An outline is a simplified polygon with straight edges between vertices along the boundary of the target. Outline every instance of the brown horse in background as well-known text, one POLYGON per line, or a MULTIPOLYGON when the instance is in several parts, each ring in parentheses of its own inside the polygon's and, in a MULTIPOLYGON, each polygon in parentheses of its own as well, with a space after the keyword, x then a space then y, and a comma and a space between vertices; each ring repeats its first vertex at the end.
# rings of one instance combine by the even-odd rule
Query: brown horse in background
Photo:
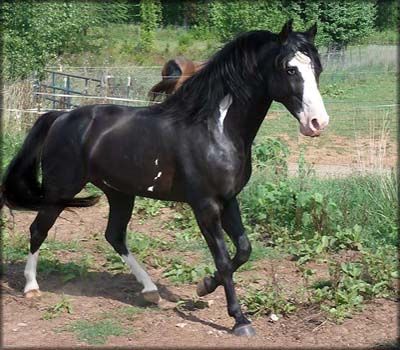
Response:
POLYGON ((191 76, 203 67, 206 62, 193 61, 182 56, 170 60, 164 64, 162 71, 162 80, 151 88, 148 94, 151 101, 155 101, 159 97, 171 94, 177 90, 182 84, 185 81, 191 76))

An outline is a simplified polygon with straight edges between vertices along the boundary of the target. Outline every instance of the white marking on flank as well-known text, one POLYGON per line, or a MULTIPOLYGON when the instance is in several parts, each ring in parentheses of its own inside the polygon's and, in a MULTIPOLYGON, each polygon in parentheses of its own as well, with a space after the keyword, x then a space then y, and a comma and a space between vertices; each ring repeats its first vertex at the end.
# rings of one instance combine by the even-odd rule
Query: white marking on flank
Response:
POLYGON ((123 260, 126 262, 131 269, 132 273, 134 274, 136 278, 144 287, 145 288, 141 291, 144 292, 153 291, 157 291, 157 287, 156 286, 152 281, 149 275, 136 260, 134 256, 129 252, 128 255, 122 255, 123 260))
POLYGON ((33 254, 29 252, 28 257, 24 272, 24 275, 26 279, 26 285, 25 283, 24 293, 26 293, 31 290, 39 290, 39 286, 36 279, 36 273, 39 251, 37 251, 33 254))
POLYGON ((219 110, 220 114, 218 122, 221 133, 223 130, 223 126, 224 120, 226 116, 230 106, 232 103, 232 98, 230 94, 228 94, 222 99, 219 105, 219 110))
POLYGON ((157 176, 153 179, 156 180, 161 177, 162 173, 161 170, 160 172, 158 172, 157 176))
POLYGON ((154 191, 154 186, 151 186, 146 189, 149 191, 154 191))
POLYGON ((299 71, 304 82, 302 102, 303 106, 303 110, 300 114, 300 122, 308 127, 312 127, 311 119, 316 119, 321 127, 328 125, 329 117, 327 113, 320 93, 318 87, 315 76, 315 73, 311 63, 311 59, 306 55, 298 51, 288 64, 290 66, 297 67, 298 71, 299 71))

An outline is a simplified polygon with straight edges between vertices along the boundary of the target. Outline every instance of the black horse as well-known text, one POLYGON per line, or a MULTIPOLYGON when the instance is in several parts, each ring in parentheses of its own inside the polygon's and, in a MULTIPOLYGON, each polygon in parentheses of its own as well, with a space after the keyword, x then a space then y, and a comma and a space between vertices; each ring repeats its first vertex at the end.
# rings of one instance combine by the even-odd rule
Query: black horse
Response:
POLYGON ((157 302, 159 297, 157 287, 129 251, 125 243, 126 227, 131 217, 135 196, 185 202, 190 205, 214 259, 217 271, 197 284, 197 294, 202 296, 212 292, 220 285, 224 287, 230 316, 235 318, 233 333, 237 335, 251 335, 255 333, 238 302, 232 278, 234 272, 247 261, 251 252, 251 246, 244 230, 236 197, 248 181, 251 174, 251 144, 273 100, 281 102, 299 120, 301 132, 307 136, 318 136, 327 124, 329 119, 318 90, 318 78, 322 69, 318 53, 313 43, 316 32, 316 25, 305 32, 292 32, 292 21, 288 21, 278 35, 264 30, 245 33, 226 45, 209 60, 204 67, 185 82, 175 93, 160 104, 142 108, 112 105, 98 105, 84 106, 69 112, 50 112, 39 118, 28 135, 21 149, 11 163, 3 180, 1 202, 13 208, 36 210, 38 214, 31 226, 30 251, 24 274, 26 278, 25 293, 27 297, 38 295, 40 290, 36 280, 36 268, 39 249, 56 219, 66 207, 79 207, 93 205, 97 197, 73 198, 89 181, 101 189, 108 198, 110 209, 108 223, 105 235, 107 240, 129 265, 139 281, 144 285, 143 294, 149 300, 157 302), (224 230, 238 249, 233 259, 229 255, 223 237, 224 230), (41 167, 42 181, 38 181, 38 163, 41 167))

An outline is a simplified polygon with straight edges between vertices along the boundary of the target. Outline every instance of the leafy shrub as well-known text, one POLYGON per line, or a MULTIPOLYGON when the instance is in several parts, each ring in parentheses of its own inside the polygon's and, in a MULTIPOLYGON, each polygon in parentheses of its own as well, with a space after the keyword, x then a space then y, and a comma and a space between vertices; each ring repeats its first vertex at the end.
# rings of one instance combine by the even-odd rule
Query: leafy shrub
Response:
POLYGON ((270 286, 265 286, 263 287, 250 289, 246 291, 246 296, 243 298, 242 303, 246 308, 247 312, 251 315, 259 316, 271 314, 272 313, 280 315, 287 315, 295 311, 296 309, 294 302, 284 297, 281 291, 279 291, 276 287, 274 288, 270 286))
POLYGON ((276 138, 265 138, 262 143, 259 143, 254 146, 252 152, 254 160, 255 166, 258 168, 265 168, 269 167, 272 168, 274 174, 281 177, 287 177, 288 171, 287 160, 290 152, 287 144, 276 138))
POLYGON ((393 248, 387 246, 382 249, 375 252, 367 250, 363 250, 361 260, 353 262, 338 262, 334 260, 330 260, 329 272, 330 280, 324 283, 314 284, 312 292, 311 301, 320 304, 322 310, 326 311, 328 315, 338 322, 342 322, 344 318, 351 317, 353 312, 362 310, 363 305, 366 299, 370 299, 374 297, 387 297, 394 294, 395 290, 394 285, 394 279, 399 277, 396 264, 396 254, 393 248))

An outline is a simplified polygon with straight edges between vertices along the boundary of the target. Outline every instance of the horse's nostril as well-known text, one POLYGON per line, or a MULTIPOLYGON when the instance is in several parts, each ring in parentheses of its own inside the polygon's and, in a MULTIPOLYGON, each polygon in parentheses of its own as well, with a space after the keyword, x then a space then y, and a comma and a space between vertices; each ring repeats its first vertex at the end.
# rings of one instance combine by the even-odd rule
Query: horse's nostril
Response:
POLYGON ((311 120, 311 123, 313 127, 317 130, 321 129, 320 128, 320 126, 318 120, 315 118, 311 120))

